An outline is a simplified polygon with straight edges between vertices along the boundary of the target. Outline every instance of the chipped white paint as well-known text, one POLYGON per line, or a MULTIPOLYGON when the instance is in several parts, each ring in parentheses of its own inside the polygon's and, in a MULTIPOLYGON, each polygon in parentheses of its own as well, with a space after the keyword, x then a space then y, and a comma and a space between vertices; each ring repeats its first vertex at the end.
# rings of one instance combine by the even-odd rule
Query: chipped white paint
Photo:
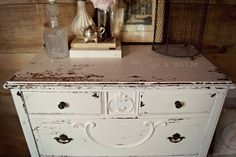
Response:
POLYGON ((102 59, 97 58, 54 60, 49 59, 45 54, 39 54, 30 63, 7 82, 4 87, 12 89, 12 94, 32 157, 49 156, 77 156, 81 157, 88 156, 118 156, 156 157, 165 156, 205 157, 207 153, 223 104, 228 89, 234 87, 230 80, 202 56, 198 56, 193 61, 186 58, 174 58, 160 55, 151 51, 151 46, 124 46, 123 51, 125 55, 122 59, 102 59), (20 94, 16 95, 19 90, 20 94))
POLYGON ((37 92, 25 92, 23 93, 25 100, 26 105, 27 104, 31 104, 27 108, 29 114, 81 114, 101 114, 102 112, 102 102, 101 97, 102 97, 100 92, 63 92, 43 92, 39 91, 37 92), (60 103, 64 103, 64 107, 63 104, 60 108, 60 103), (97 94, 97 97, 94 97, 94 94, 97 94))
POLYGON ((212 110, 215 100, 217 92, 216 90, 179 90, 178 92, 170 90, 165 92, 153 91, 142 92, 141 95, 140 101, 142 102, 142 106, 140 108, 140 114, 149 113, 155 114, 160 113, 176 113, 180 114, 187 113, 210 113, 212 110), (178 109, 176 106, 178 104, 174 104, 178 101, 181 103, 178 109))
POLYGON ((206 59, 202 56, 197 56, 193 61, 188 58, 177 58, 164 56, 152 51, 150 46, 143 46, 123 46, 124 57, 121 59, 93 58, 81 59, 76 59, 54 60, 47 57, 45 53, 39 54, 24 68, 19 72, 8 82, 7 86, 23 84, 31 87, 38 84, 42 84, 53 85, 52 82, 58 86, 64 86, 76 83, 85 84, 87 83, 92 84, 96 83, 99 84, 115 84, 119 83, 140 84, 144 83, 147 86, 152 86, 156 84, 181 84, 179 83, 188 84, 221 84, 232 83, 231 81, 206 59))
POLYGON ((79 156, 83 157, 86 156, 139 156, 172 155, 185 154, 190 156, 195 155, 199 152, 199 147, 203 139, 202 133, 203 134, 207 125, 208 117, 188 118, 177 123, 173 123, 167 118, 152 118, 148 119, 144 118, 136 119, 118 119, 74 118, 57 118, 35 117, 31 119, 36 140, 38 141, 38 146, 39 150, 43 155, 79 156), (56 141, 54 137, 58 137, 63 134, 74 139, 66 144, 61 144, 56 141), (177 143, 172 142, 167 138, 172 136, 177 133, 178 133, 185 138, 177 143), (78 127, 73 127, 76 123, 78 127))

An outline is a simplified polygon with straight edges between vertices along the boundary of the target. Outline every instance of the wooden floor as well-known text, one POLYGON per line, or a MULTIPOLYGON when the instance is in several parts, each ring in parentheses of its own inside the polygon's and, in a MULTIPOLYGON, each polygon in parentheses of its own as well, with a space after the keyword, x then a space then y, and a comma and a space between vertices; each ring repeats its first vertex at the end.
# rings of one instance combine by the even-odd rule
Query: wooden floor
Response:
POLYGON ((30 156, 22 131, 16 111, 12 100, 9 94, 1 94, 0 97, 0 157, 28 157, 30 156))

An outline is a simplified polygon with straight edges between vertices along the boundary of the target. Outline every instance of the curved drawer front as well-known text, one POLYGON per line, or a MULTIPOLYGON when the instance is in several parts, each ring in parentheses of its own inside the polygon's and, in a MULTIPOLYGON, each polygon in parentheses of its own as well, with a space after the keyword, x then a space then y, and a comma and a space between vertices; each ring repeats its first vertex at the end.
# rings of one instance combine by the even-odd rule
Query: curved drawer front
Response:
POLYGON ((28 113, 33 114, 86 114, 101 114, 102 112, 102 104, 101 93, 97 92, 23 92, 24 97, 28 113))
POLYGON ((133 156, 182 155, 190 156, 198 154, 200 149, 199 148, 202 142, 207 124, 207 118, 185 118, 174 120, 176 118, 168 119, 111 119, 52 119, 32 118, 31 120, 34 133, 39 150, 41 155, 48 156, 52 155, 59 156, 133 156))
POLYGON ((190 90, 188 91, 178 90, 180 91, 170 92, 142 92, 140 95, 140 101, 139 112, 143 114, 167 113, 210 113, 214 105, 215 99, 217 95, 217 91, 208 92, 200 91, 194 91, 190 90))

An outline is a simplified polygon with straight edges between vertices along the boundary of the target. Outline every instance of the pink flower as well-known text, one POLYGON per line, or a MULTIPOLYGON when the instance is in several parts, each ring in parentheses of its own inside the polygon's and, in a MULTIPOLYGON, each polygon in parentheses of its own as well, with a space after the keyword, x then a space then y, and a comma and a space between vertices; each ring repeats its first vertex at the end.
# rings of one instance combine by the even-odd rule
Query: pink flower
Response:
POLYGON ((109 7, 113 5, 114 4, 114 0, 91 0, 95 8, 102 9, 100 10, 108 11, 109 7))

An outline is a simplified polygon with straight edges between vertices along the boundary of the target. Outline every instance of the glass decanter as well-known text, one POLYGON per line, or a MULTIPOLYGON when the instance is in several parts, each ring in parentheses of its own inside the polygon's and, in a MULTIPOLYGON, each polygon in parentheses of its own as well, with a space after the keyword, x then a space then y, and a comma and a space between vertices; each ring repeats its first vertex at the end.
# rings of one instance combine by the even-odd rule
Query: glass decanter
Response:
POLYGON ((56 58, 61 59, 66 57, 69 55, 68 48, 68 38, 66 30, 63 28, 59 27, 57 17, 59 13, 59 9, 57 5, 55 4, 56 2, 56 0, 49 0, 49 4, 46 7, 46 12, 49 17, 50 15, 50 27, 46 32, 45 30, 44 37, 45 47, 47 51, 48 56, 52 58, 56 58))

